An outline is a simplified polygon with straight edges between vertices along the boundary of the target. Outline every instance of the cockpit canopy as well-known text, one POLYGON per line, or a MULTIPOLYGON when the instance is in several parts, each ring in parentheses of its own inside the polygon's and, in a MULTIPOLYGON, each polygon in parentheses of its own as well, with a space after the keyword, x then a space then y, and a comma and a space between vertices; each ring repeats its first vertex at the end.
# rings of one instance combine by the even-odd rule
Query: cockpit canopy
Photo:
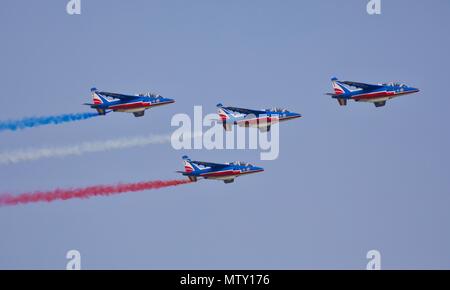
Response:
POLYGON ((249 163, 240 161, 236 161, 231 163, 232 165, 245 166, 253 166, 249 163))
POLYGON ((139 93, 138 96, 145 97, 151 97, 160 98, 162 97, 158 94, 150 92, 146 92, 148 93, 139 93))
POLYGON ((384 83, 381 85, 387 86, 391 86, 404 88, 407 87, 406 85, 401 83, 395 82, 392 82, 388 83, 384 83))

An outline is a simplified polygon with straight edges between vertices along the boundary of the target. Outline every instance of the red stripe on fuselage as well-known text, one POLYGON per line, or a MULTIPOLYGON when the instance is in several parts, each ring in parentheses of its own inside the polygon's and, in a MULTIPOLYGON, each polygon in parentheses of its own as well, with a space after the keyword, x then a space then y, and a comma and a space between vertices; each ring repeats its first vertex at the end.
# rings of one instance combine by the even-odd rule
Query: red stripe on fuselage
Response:
POLYGON ((253 124, 264 123, 268 123, 275 122, 279 120, 279 118, 269 117, 260 117, 262 118, 246 119, 245 119, 237 121, 238 124, 243 123, 253 124), (273 119, 274 121, 271 120, 273 119))
POLYGON ((379 92, 369 93, 358 95, 351 98, 355 100, 370 99, 384 97, 388 97, 396 94, 392 91, 382 91, 384 92, 379 92))
POLYGON ((282 117, 276 116, 274 117, 266 117, 251 119, 245 119, 237 121, 238 124, 244 123, 253 124, 259 124, 274 123, 290 119, 300 118, 302 116, 292 116, 282 117))
POLYGON ((240 170, 225 170, 227 171, 211 172, 201 174, 201 176, 207 177, 224 176, 232 175, 236 175, 240 173, 240 170))
POLYGON ((114 110, 122 109, 139 108, 146 108, 151 106, 151 104, 147 102, 138 102, 134 103, 123 104, 113 105, 108 108, 114 110))
POLYGON ((217 177, 230 176, 234 176, 247 174, 261 172, 264 170, 256 170, 246 171, 242 172, 241 170, 225 170, 227 171, 214 172, 201 174, 201 176, 206 177, 217 177))

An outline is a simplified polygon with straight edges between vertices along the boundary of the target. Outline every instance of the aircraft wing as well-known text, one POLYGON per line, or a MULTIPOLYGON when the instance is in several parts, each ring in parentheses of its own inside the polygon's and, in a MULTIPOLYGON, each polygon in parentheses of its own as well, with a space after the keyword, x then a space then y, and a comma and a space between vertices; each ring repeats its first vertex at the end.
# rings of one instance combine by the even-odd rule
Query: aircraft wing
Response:
POLYGON ((131 100, 137 98, 139 98, 139 96, 128 95, 116 93, 114 93, 106 92, 102 91, 97 92, 97 93, 105 96, 122 100, 131 100))
POLYGON ((339 81, 342 83, 351 86, 367 90, 371 90, 376 89, 384 86, 380 85, 376 85, 363 83, 348 81, 339 81))
POLYGON ((229 164, 213 163, 209 162, 197 161, 192 161, 190 162, 195 163, 195 164, 204 166, 208 167, 217 168, 221 168, 229 166, 229 164))
POLYGON ((266 111, 258 110, 247 109, 243 108, 231 107, 224 107, 224 109, 227 109, 236 112, 244 114, 252 114, 256 115, 260 114, 264 114, 268 113, 266 111))

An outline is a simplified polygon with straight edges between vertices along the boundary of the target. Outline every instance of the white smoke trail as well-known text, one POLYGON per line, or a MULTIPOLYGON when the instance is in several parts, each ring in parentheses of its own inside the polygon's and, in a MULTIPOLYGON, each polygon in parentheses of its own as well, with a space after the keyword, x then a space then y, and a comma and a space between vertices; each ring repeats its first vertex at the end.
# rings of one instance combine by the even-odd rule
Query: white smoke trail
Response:
MULTIPOLYGON (((0 164, 13 164, 28 161, 34 161, 39 159, 71 156, 76 155, 82 155, 86 153, 93 153, 135 147, 140 147, 155 144, 162 144, 171 142, 171 135, 152 135, 148 136, 144 136, 127 138, 121 138, 109 140, 90 142, 84 142, 79 144, 60 147, 48 147, 36 148, 22 149, 11 151, 0 152, 0 164)), ((194 138, 201 135, 197 133, 187 137, 194 138)))

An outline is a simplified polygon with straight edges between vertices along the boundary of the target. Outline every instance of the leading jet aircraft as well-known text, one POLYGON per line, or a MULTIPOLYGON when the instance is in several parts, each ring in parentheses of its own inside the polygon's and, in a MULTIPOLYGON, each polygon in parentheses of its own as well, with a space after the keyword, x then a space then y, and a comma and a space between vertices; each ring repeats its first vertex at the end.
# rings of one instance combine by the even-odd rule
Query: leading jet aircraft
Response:
POLYGON ((83 105, 88 105, 92 108, 96 109, 100 115, 104 115, 108 112, 112 111, 117 112, 122 112, 133 113, 135 117, 139 117, 144 116, 145 110, 151 108, 158 106, 174 103, 175 100, 167 98, 152 93, 133 95, 129 95, 100 91, 93 87, 91 90, 93 100, 93 104, 87 103, 83 105))
POLYGON ((347 100, 353 100, 359 102, 372 102, 377 107, 385 106, 387 100, 404 95, 419 92, 419 89, 405 85, 406 84, 394 83, 371 84, 348 81, 340 81, 335 77, 331 79, 334 91, 334 93, 326 93, 336 99, 341 106, 347 106, 347 100))
POLYGON ((178 171, 176 172, 188 177, 192 182, 196 182, 199 178, 219 180, 223 180, 226 184, 234 182, 234 179, 239 176, 244 175, 261 172, 265 170, 263 168, 254 166, 248 163, 241 162, 223 163, 225 164, 199 161, 194 161, 190 160, 188 156, 183 156, 184 165, 185 171, 178 171))
POLYGON ((233 124, 243 127, 252 127, 259 128, 260 132, 265 132, 270 131, 271 125, 272 124, 277 122, 289 120, 302 117, 302 115, 297 113, 291 112, 287 110, 279 108, 270 109, 262 110, 257 110, 234 107, 225 107, 221 104, 218 104, 218 115, 222 122, 223 126, 226 131, 230 131, 233 124))

